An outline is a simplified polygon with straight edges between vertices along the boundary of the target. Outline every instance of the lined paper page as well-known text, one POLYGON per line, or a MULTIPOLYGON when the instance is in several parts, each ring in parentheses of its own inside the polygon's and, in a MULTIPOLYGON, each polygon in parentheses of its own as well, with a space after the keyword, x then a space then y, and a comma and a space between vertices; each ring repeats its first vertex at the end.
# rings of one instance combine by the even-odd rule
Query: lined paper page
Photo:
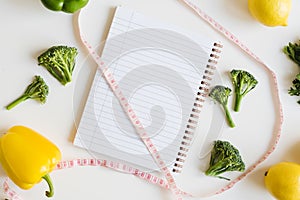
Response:
MULTIPOLYGON (((175 162, 181 143, 195 100, 213 44, 210 40, 185 33, 168 25, 159 23, 127 8, 117 7, 115 14, 102 54, 102 58, 113 74, 125 96, 128 100, 165 162, 170 166, 175 162)), ((114 159, 121 160, 150 169, 158 169, 147 149, 136 133, 134 128, 119 104, 117 100, 98 70, 95 76, 77 132, 74 142, 77 146, 108 156, 114 159)))

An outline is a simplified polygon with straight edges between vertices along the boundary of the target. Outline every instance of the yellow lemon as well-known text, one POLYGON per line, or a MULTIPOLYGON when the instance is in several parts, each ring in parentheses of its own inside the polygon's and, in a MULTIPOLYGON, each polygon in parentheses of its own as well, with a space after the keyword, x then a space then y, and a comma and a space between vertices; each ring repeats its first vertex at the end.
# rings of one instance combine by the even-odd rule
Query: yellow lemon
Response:
POLYGON ((291 0, 248 0, 248 7, 250 12, 254 18, 264 25, 273 27, 274 26, 287 26, 288 24, 288 18, 290 13, 291 7, 291 0))
POLYGON ((279 163, 274 165, 270 167, 268 171, 265 174, 265 179, 264 177, 266 187, 271 194, 279 200, 299 200, 300 198, 300 165, 290 162, 281 162, 279 163))

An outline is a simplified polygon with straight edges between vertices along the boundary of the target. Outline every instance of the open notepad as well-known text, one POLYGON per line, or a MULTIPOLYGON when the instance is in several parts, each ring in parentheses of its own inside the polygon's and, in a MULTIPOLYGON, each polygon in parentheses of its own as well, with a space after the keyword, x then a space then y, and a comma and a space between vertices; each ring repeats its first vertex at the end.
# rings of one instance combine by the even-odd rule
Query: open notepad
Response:
MULTIPOLYGON (((200 113, 215 66, 221 46, 208 38, 190 34, 166 24, 160 23, 126 7, 117 7, 101 57, 119 84, 119 86, 131 105, 166 164, 176 172, 180 172, 186 157, 200 113)), ((118 161, 127 162, 148 169, 158 169, 147 149, 137 134, 129 119, 123 111, 118 101, 102 76, 101 70, 97 70, 77 131, 74 143, 75 145, 118 161)))

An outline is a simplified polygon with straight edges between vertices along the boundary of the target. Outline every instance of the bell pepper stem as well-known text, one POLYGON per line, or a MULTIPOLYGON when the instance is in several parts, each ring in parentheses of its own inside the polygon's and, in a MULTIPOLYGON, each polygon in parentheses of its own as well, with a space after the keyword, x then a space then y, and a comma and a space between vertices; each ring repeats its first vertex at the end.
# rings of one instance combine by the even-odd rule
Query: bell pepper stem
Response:
POLYGON ((47 183, 49 187, 49 191, 46 191, 45 193, 47 197, 52 197, 54 194, 54 188, 52 182, 52 181, 49 174, 47 174, 42 177, 47 183))

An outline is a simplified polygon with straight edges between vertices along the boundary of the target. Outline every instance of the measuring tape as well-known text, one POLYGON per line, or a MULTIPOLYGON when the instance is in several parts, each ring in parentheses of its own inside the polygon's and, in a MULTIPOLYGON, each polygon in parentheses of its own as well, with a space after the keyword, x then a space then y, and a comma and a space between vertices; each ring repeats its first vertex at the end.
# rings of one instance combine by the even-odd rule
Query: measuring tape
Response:
MULTIPOLYGON (((119 87, 112 74, 100 57, 95 51, 92 46, 88 44, 87 40, 85 40, 80 31, 80 26, 79 21, 80 11, 77 20, 79 33, 82 41, 94 60, 98 65, 107 83, 119 101, 124 111, 128 116, 135 128, 137 133, 140 137, 160 169, 165 178, 165 179, 155 176, 151 174, 121 163, 112 161, 97 159, 77 159, 69 161, 62 161, 57 165, 56 169, 64 169, 79 166, 100 166, 112 169, 121 172, 125 172, 145 180, 150 183, 155 184, 165 189, 171 190, 176 200, 182 200, 184 196, 197 197, 193 195, 183 191, 178 188, 174 179, 171 173, 159 154, 156 148, 147 134, 143 126, 135 114, 119 87)), ((267 151, 257 162, 252 165, 243 173, 224 187, 208 196, 219 194, 231 188, 250 173, 260 164, 268 158, 271 153, 275 150, 280 139, 283 120, 283 114, 282 107, 279 96, 279 92, 277 79, 275 73, 257 56, 235 36, 216 21, 191 2, 187 0, 179 0, 181 1, 216 30, 221 33, 260 64, 272 78, 274 99, 276 100, 275 109, 277 113, 276 125, 274 131, 274 138, 270 147, 267 151)), ((7 177, 4 181, 3 186, 5 194, 11 199, 18 200, 22 199, 19 195, 10 188, 8 184, 8 180, 7 177)))
POLYGON ((204 12, 197 6, 191 2, 187 0, 179 0, 182 2, 195 12, 198 16, 204 20, 216 30, 224 35, 228 39, 236 45, 252 58, 260 64, 266 71, 271 77, 271 81, 273 82, 273 92, 275 103, 275 110, 277 114, 276 117, 276 125, 273 133, 274 137, 270 147, 264 155, 255 163, 249 167, 247 171, 246 171, 237 178, 229 183, 229 184, 220 190, 215 193, 218 194, 223 192, 231 188, 238 182, 244 178, 256 168, 260 164, 267 159, 272 152, 276 149, 278 143, 281 136, 281 132, 283 121, 283 112, 281 103, 279 95, 278 82, 275 74, 262 60, 245 45, 233 34, 221 25, 215 20, 204 12))

